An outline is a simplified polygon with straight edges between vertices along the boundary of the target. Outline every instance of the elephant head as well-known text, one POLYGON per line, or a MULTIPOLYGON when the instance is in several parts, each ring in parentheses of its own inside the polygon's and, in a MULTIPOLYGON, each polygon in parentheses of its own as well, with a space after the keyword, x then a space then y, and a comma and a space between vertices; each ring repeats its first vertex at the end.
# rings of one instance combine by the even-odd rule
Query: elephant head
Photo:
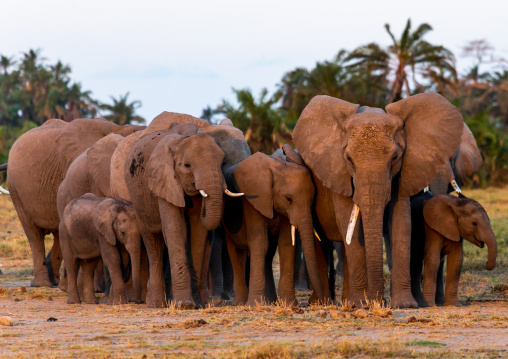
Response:
POLYGON ((447 195, 438 195, 426 201, 424 205, 423 212, 425 222, 433 229, 449 240, 458 242, 462 237, 481 248, 486 244, 488 248, 488 259, 486 267, 489 271, 495 267, 497 252, 497 245, 496 238, 492 230, 488 216, 483 207, 477 202, 464 196, 458 197, 447 195))
MULTIPOLYGON (((443 97, 434 93, 427 93, 413 96, 386 106, 386 114, 382 109, 363 107, 336 98, 325 96, 318 96, 312 99, 302 113, 293 132, 293 140, 305 162, 320 181, 336 195, 351 197, 355 205, 353 208, 361 212, 365 246, 369 296, 376 297, 383 292, 383 261, 382 244, 383 214, 386 204, 391 200, 392 180, 397 179, 398 200, 411 196, 424 189, 436 175, 436 167, 448 160, 458 148, 463 127, 463 120, 460 112, 443 97)), ((348 230, 347 240, 352 233, 353 225, 348 230)), ((406 239, 407 249, 409 254, 409 238, 406 239)))
POLYGON ((243 161, 234 169, 233 174, 238 190, 244 193, 247 201, 260 213, 268 219, 274 218, 274 211, 287 217, 291 225, 299 230, 302 241, 302 245, 307 263, 310 280, 320 300, 324 298, 322 285, 320 281, 314 243, 314 234, 312 216, 312 212, 315 190, 310 171, 304 166, 291 163, 258 152, 243 161))
POLYGON ((154 149, 147 163, 148 179, 148 187, 155 195, 178 207, 185 207, 185 195, 192 196, 202 195, 203 201, 201 212, 201 220, 204 227, 208 230, 214 230, 218 225, 221 218, 223 206, 223 193, 227 190, 221 167, 224 160, 224 153, 214 140, 193 124, 175 125, 169 130, 159 131, 151 134, 163 135, 168 132, 159 142, 154 149))
POLYGON ((136 302, 139 303, 141 299, 140 264, 141 252, 141 235, 136 220, 135 212, 130 202, 124 200, 119 198, 109 198, 100 203, 95 212, 93 220, 94 225, 98 232, 102 234, 108 243, 113 246, 117 246, 117 240, 123 245, 129 254, 131 259, 133 285, 135 289, 136 302))

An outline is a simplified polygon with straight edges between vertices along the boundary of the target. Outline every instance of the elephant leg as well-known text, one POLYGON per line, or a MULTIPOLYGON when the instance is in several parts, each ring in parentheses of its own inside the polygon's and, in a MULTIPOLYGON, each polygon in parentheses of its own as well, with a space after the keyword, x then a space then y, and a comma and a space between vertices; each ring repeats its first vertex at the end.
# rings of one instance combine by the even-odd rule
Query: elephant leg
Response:
MULTIPOLYGON (((67 275, 67 290, 68 294, 67 303, 70 304, 79 303, 81 302, 78 291, 77 284, 77 261, 67 241, 67 238, 63 238, 63 240, 61 243, 62 252, 64 260, 64 264, 67 275)), ((64 236, 61 232, 62 237, 64 236)))
POLYGON ((336 251, 338 259, 338 261, 336 267, 336 273, 344 280, 345 257, 345 255, 344 242, 334 242, 334 247, 336 251))
POLYGON ((295 265, 294 272, 295 284, 295 288, 305 290, 309 289, 309 281, 307 280, 305 264, 302 245, 300 236, 297 236, 295 243, 295 265))
POLYGON ((427 241, 425 246, 424 269, 423 292, 426 301, 429 306, 435 306, 436 288, 436 282, 438 269, 440 265, 441 259, 441 252, 442 246, 437 242, 427 241))
POLYGON ((246 250, 237 249, 231 238, 226 233, 226 244, 231 262, 234 275, 234 292, 235 294, 234 298, 233 305, 241 305, 245 304, 248 298, 248 293, 245 275, 246 250))
POLYGON ((393 267, 392 272, 393 294, 391 298, 391 305, 400 308, 417 307, 418 305, 411 292, 410 259, 411 235, 411 211, 410 202, 408 197, 399 197, 395 205, 393 215, 392 244, 393 267))
MULTIPOLYGON (((164 200, 159 198, 159 207, 161 218, 164 237, 168 250, 171 272, 173 301, 182 309, 193 309, 196 307, 192 294, 192 287, 191 276, 187 254, 187 227, 184 210, 174 206, 164 200)), ((203 230, 199 230, 200 235, 196 241, 202 238, 201 245, 196 245, 201 251, 202 254, 205 250, 206 230, 200 225, 203 230)), ((152 265, 151 248, 147 245, 150 241, 145 242, 149 255, 150 273, 152 273, 152 265)), ((203 256, 197 262, 200 267, 196 274, 201 274, 201 270, 203 263, 203 256)), ((162 266, 153 269, 160 273, 160 279, 162 279, 162 266)), ((148 284, 152 283, 151 276, 148 284)), ((191 234, 196 231, 192 229, 191 234)), ((161 295, 165 293, 161 290, 161 295)), ((161 282, 161 288, 164 288, 161 282)), ((196 258, 199 258, 199 253, 196 258)))
MULTIPOLYGON (((348 270, 349 296, 348 300, 354 304, 359 305, 365 300, 365 296, 368 288, 367 283, 367 272, 365 251, 365 247, 363 241, 363 235, 360 243, 359 230, 362 225, 361 212, 354 230, 352 239, 350 244, 344 244, 345 250, 345 255, 347 259, 348 270)), ((340 231, 343 241, 345 241, 349 222, 349 218, 337 215, 344 212, 351 213, 353 206, 352 200, 348 197, 337 195, 333 195, 333 203, 335 212, 337 225, 340 231)))
POLYGON ((252 207, 245 216, 245 223, 247 230, 247 237, 250 255, 249 293, 246 305, 253 306, 264 301, 265 285, 265 260, 268 249, 268 225, 265 217, 264 217, 252 207))
POLYGON ((447 242, 447 251, 449 251, 447 258, 447 271, 446 278, 445 297, 444 306, 462 306, 458 298, 458 289, 463 259, 463 252, 462 245, 463 245, 462 240, 458 242, 447 242))
POLYGON ((102 258, 99 258, 98 262, 95 268, 94 275, 94 291, 97 293, 101 293, 103 290, 102 286, 103 282, 104 270, 104 264, 102 258))
POLYGON ((126 296, 124 280, 122 273, 122 260, 119 251, 115 248, 109 248, 112 247, 108 244, 101 244, 101 253, 104 253, 104 257, 103 259, 108 270, 110 274, 112 284, 111 286, 110 295, 108 299, 108 304, 124 304, 128 302, 127 296, 126 296), (109 247, 106 252, 104 247, 109 247))
POLYGON ((149 276, 148 269, 148 258, 146 250, 146 249, 143 244, 141 247, 140 275, 141 287, 141 301, 142 303, 146 302, 147 290, 147 285, 149 276))
POLYGON ((445 301, 444 279, 443 275, 444 269, 444 258, 442 258, 440 264, 437 275, 436 284, 436 305, 441 306, 443 306, 445 301))
POLYGON ((82 297, 84 302, 88 304, 97 304, 97 299, 95 295, 94 284, 94 279, 93 279, 95 268, 98 262, 98 259, 91 259, 89 260, 81 261, 80 269, 83 280, 83 287, 82 291, 83 295, 82 297))
POLYGON ((145 230, 140 229, 147 253, 149 268, 149 274, 147 286, 146 303, 149 308, 155 307, 157 308, 164 307, 166 303, 165 287, 163 275, 163 260, 164 242, 162 236, 159 234, 155 234, 145 230))
MULTIPOLYGON (((423 259, 425 248, 425 242, 424 233, 420 234, 423 238, 418 238, 418 240, 413 240, 411 244, 411 260, 410 264, 411 286, 411 291, 413 296, 417 302, 419 307, 427 307, 428 305, 426 301, 422 291, 421 282, 423 270, 423 259)), ((422 231, 424 230, 422 227, 422 231)))
POLYGON ((44 230, 35 226, 35 225, 30 222, 28 224, 22 221, 24 231, 27 236, 30 246, 32 254, 34 267, 34 278, 30 284, 33 287, 52 287, 53 285, 50 279, 45 259, 44 234, 44 230))
MULTIPOLYGON (((264 296, 267 303, 275 303, 277 300, 277 292, 275 286, 273 270, 273 259, 276 253, 277 249, 277 239, 269 236, 267 253, 265 257, 265 289, 264 296)), ((280 258, 280 252, 279 255, 280 258)), ((282 272, 281 275, 282 278, 282 272)))
MULTIPOLYGON (((331 299, 330 289, 328 284, 328 262, 325 255, 323 249, 319 243, 315 243, 316 255, 318 266, 318 270, 324 293, 324 301, 330 301, 331 299)), ((309 300, 309 303, 317 303, 318 299, 317 295, 314 290, 309 300)))
POLYGON ((281 227, 278 240, 280 271, 280 277, 278 286, 279 290, 279 298, 287 304, 292 305, 298 304, 295 293, 295 282, 294 278, 295 270, 294 271, 295 255, 296 250, 291 241, 290 228, 289 224, 281 227))
POLYGON ((201 209, 200 203, 195 202, 194 207, 189 212, 188 216, 190 232, 190 245, 193 269, 196 276, 196 283, 192 285, 196 288, 193 294, 194 301, 200 308, 208 303, 208 296, 206 292, 206 275, 208 268, 212 241, 213 237, 209 238, 207 229, 203 225, 200 217, 201 209))
POLYGON ((210 258, 209 265, 208 277, 209 289, 208 294, 211 296, 220 296, 224 289, 222 263, 222 255, 223 237, 219 235, 218 230, 209 233, 209 235, 214 235, 210 258))
POLYGON ((48 275, 54 286, 56 286, 59 284, 60 276, 60 269, 62 261, 62 254, 60 244, 58 231, 52 232, 54 240, 53 245, 46 259, 46 265, 48 269, 48 275))

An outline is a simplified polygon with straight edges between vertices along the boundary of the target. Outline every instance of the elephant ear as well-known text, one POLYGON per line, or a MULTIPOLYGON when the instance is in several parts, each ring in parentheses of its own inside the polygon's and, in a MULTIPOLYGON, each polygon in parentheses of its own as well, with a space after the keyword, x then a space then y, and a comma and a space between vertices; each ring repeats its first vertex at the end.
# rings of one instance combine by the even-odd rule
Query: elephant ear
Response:
POLYGON ((482 163, 482 158, 475 139, 473 135, 468 126, 464 122, 460 146, 458 155, 455 161, 456 170, 460 177, 463 182, 470 176, 479 170, 482 163))
POLYGON ((147 163, 148 187, 152 193, 156 196, 164 199, 170 203, 178 207, 185 207, 185 199, 183 190, 176 176, 174 159, 173 158, 173 150, 178 144, 182 142, 185 137, 175 133, 164 136, 155 147, 147 163))
POLYGON ((205 128, 211 126, 211 124, 204 120, 194 117, 190 115, 171 112, 164 111, 153 119, 144 131, 143 136, 157 131, 171 128, 173 125, 173 123, 182 124, 190 123, 194 124, 200 128, 205 128))
POLYGON ((345 120, 356 112, 359 106, 339 99, 327 96, 315 96, 303 111, 293 131, 293 141, 304 161, 308 165, 323 184, 334 192, 346 196, 352 196, 351 176, 347 170, 343 144, 346 135, 342 128, 345 120))
POLYGON ((246 159, 239 164, 234 171, 233 175, 237 185, 237 190, 245 194, 244 198, 247 199, 252 206, 265 217, 272 219, 274 215, 273 210, 273 180, 272 173, 270 168, 271 158, 263 153, 257 152, 246 159))
POLYGON ((234 127, 234 126, 231 120, 227 118, 226 118, 222 120, 221 120, 219 124, 221 126, 230 126, 234 127))
POLYGON ((436 195, 436 196, 424 202, 423 214, 425 222, 433 229, 449 240, 460 242, 460 235, 458 227, 458 220, 453 208, 453 201, 455 197, 448 195, 436 195))
POLYGON ((402 119, 405 123, 406 148, 402 165, 400 183, 400 193, 405 196, 414 195, 429 185, 436 176, 438 167, 449 159, 458 148, 463 128, 463 120, 460 111, 441 95, 434 93, 426 93, 412 96, 408 98, 391 104, 385 107, 387 112, 402 119))
POLYGON ((93 192, 102 197, 111 195, 111 188, 110 184, 111 172, 111 160, 114 152, 118 145, 124 138, 124 137, 117 134, 111 134, 96 142, 94 145, 87 150, 87 168, 92 180, 94 188, 93 192))
POLYGON ((94 214, 93 218, 93 222, 96 229, 107 241, 110 245, 116 245, 116 236, 113 227, 114 215, 112 209, 113 202, 110 200, 104 200, 97 208, 94 214))

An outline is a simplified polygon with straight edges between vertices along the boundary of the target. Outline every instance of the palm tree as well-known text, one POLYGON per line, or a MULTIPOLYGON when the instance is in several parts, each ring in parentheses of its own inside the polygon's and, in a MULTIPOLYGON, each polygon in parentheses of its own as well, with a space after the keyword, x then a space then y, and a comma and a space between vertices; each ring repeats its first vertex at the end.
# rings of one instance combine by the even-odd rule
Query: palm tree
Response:
POLYGON ((98 107, 103 110, 109 111, 109 114, 104 116, 108 120, 120 125, 123 125, 135 123, 141 124, 145 122, 145 119, 135 114, 136 109, 141 108, 141 102, 137 100, 130 103, 128 101, 129 91, 124 96, 120 95, 117 101, 113 96, 110 97, 113 102, 113 105, 106 104, 102 104, 98 107))
POLYGON ((236 108, 226 100, 213 112, 226 114, 224 115, 232 121, 234 125, 245 133, 245 137, 253 154, 258 151, 270 154, 281 145, 291 140, 291 133, 286 128, 279 111, 275 106, 281 98, 281 93, 277 92, 271 96, 268 95, 268 91, 265 87, 261 92, 259 100, 255 99, 252 93, 249 89, 243 89, 241 90, 233 89, 239 106, 236 108))
POLYGON ((353 61, 351 67, 366 66, 374 70, 388 71, 394 77, 388 98, 388 104, 401 99, 404 89, 407 97, 413 92, 423 92, 432 85, 440 92, 445 86, 455 81, 457 75, 454 64, 454 57, 451 51, 442 46, 433 45, 423 39, 424 35, 433 29, 427 23, 420 24, 415 31, 411 32, 411 22, 409 18, 400 39, 396 39, 390 29, 389 23, 384 26, 393 42, 386 51, 375 44, 371 44, 357 48, 349 55, 348 60, 353 61), (419 78, 430 80, 430 85, 424 86, 419 78), (408 82, 411 78, 412 86, 408 82))

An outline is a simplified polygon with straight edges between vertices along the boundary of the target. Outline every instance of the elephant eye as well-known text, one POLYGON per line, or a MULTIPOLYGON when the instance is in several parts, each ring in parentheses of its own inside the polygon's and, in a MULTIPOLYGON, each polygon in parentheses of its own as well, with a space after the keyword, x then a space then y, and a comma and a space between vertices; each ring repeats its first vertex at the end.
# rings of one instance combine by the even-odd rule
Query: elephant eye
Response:
POLYGON ((351 164, 353 167, 355 166, 353 161, 351 157, 350 158, 349 154, 347 154, 347 159, 351 164))
POLYGON ((121 235, 124 236, 125 235, 125 231, 121 231, 121 235))
POLYGON ((474 222, 472 223, 474 227, 477 227, 478 226, 477 222, 474 222))
POLYGON ((289 203, 293 203, 293 201, 291 197, 287 196, 286 197, 286 198, 289 203))
POLYGON ((191 167, 190 164, 186 164, 188 163, 184 164, 184 165, 186 168, 190 168, 191 167))
POLYGON ((398 156, 397 155, 396 153, 395 153, 392 159, 392 160, 396 160, 398 156))

